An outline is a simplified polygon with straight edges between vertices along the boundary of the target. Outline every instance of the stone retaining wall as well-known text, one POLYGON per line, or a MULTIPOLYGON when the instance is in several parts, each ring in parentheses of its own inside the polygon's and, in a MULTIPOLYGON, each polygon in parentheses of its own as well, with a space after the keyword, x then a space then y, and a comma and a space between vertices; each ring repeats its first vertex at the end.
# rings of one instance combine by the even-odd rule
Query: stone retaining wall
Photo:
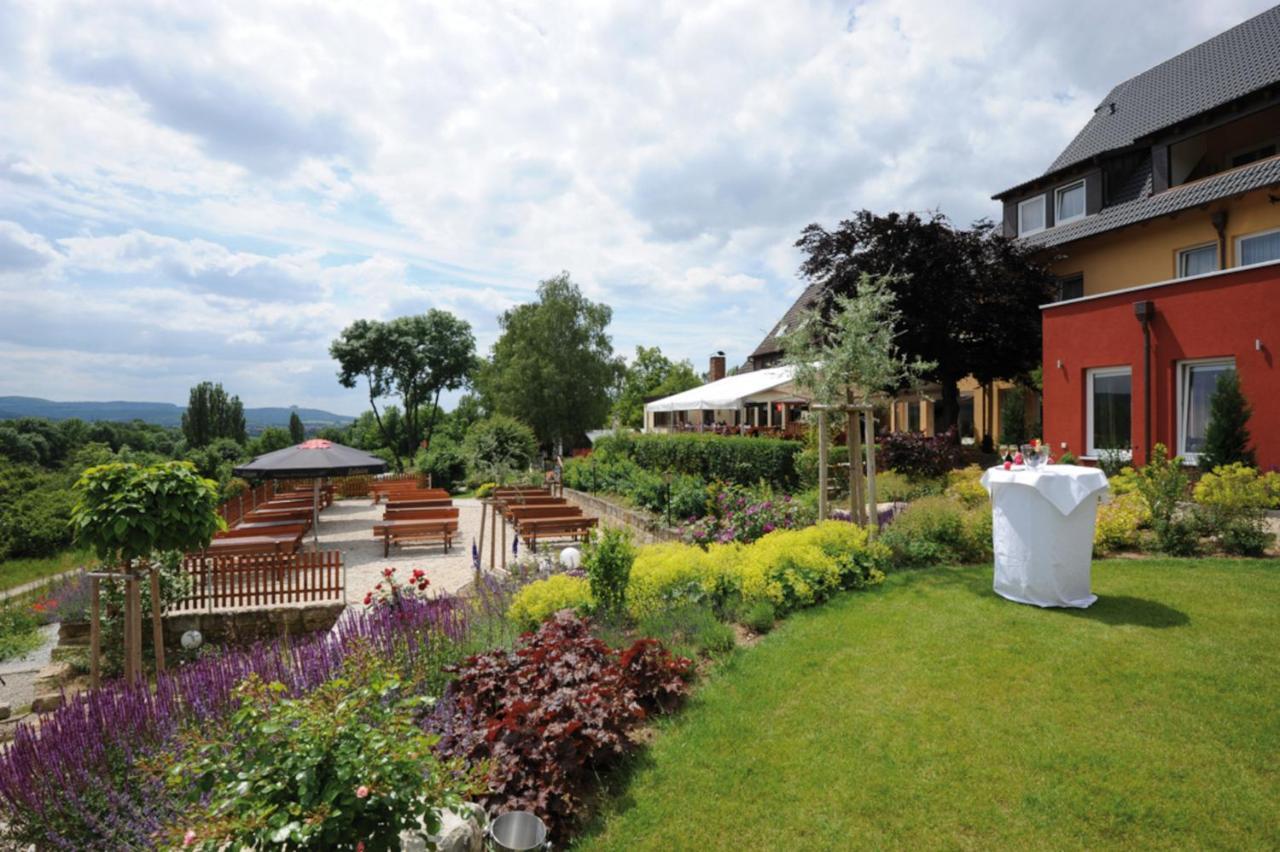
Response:
POLYGON ((598 496, 565 487, 562 496, 570 503, 582 509, 584 514, 597 516, 602 526, 630 528, 639 543, 655 543, 667 541, 681 541, 678 531, 664 527, 655 519, 647 513, 617 504, 598 496))
POLYGON ((342 602, 283 608, 205 613, 199 612, 164 616, 165 643, 167 647, 179 647, 182 634, 189 630, 199 630, 205 641, 220 645, 244 645, 288 635, 302 635, 330 629, 346 606, 342 602))

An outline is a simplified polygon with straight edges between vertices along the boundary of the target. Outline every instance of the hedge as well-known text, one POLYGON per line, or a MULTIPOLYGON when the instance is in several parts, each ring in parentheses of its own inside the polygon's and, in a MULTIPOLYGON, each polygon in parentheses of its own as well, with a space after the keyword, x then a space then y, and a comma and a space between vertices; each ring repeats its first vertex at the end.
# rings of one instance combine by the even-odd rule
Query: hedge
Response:
POLYGON ((716 480, 750 486, 765 482, 775 488, 786 490, 794 489, 798 482, 796 458, 802 449, 800 442, 777 439, 701 434, 685 434, 669 435, 619 433, 596 440, 595 451, 607 456, 614 455, 630 458, 646 470, 667 471, 701 477, 709 481, 716 480))

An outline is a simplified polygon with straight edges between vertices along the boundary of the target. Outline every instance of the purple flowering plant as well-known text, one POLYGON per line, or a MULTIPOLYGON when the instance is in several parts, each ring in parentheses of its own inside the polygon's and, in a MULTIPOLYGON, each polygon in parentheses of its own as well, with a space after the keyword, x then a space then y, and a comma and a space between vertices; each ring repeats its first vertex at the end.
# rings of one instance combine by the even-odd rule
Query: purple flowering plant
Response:
POLYGON ((713 543, 750 543, 777 529, 789 529, 798 525, 799 508, 788 494, 776 499, 769 491, 757 492, 734 485, 713 486, 710 513, 701 518, 692 518, 682 529, 684 541, 704 547, 713 543))

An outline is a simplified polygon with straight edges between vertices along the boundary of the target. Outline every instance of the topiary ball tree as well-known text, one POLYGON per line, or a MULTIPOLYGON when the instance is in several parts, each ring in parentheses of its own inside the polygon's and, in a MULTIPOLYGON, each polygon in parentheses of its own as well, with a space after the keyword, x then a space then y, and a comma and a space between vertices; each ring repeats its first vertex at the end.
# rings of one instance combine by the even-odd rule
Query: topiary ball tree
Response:
MULTIPOLYGON (((122 566, 128 576, 126 591, 126 677, 134 679, 140 676, 141 616, 138 598, 136 563, 145 564, 155 552, 199 550, 207 546, 216 531, 226 527, 218 513, 218 487, 215 481, 201 477, 190 462, 169 462, 148 466, 126 463, 114 463, 86 469, 74 486, 77 496, 71 522, 78 543, 91 548, 105 564, 122 566)), ((158 669, 163 669, 163 644, 160 630, 158 576, 152 571, 152 611, 158 669)))
POLYGON ((1210 471, 1218 467, 1238 462, 1256 468, 1256 460, 1251 444, 1251 436, 1247 425, 1252 413, 1251 408, 1243 393, 1237 372, 1231 369, 1219 378, 1210 401, 1210 415, 1205 434, 1205 443, 1199 459, 1201 470, 1210 471))

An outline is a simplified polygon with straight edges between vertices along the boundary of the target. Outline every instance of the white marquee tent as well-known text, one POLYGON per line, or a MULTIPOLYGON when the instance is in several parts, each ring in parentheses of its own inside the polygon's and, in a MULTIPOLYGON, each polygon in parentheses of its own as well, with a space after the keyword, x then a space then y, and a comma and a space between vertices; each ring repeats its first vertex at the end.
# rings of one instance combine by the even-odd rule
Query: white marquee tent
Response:
POLYGON ((645 404, 645 431, 651 431, 675 428, 685 422, 699 427, 709 418, 714 422, 722 422, 730 425, 785 426, 787 410, 807 407, 808 400, 796 391, 793 368, 784 366, 740 373, 645 404), (688 416, 693 412, 700 412, 695 417, 688 416))

